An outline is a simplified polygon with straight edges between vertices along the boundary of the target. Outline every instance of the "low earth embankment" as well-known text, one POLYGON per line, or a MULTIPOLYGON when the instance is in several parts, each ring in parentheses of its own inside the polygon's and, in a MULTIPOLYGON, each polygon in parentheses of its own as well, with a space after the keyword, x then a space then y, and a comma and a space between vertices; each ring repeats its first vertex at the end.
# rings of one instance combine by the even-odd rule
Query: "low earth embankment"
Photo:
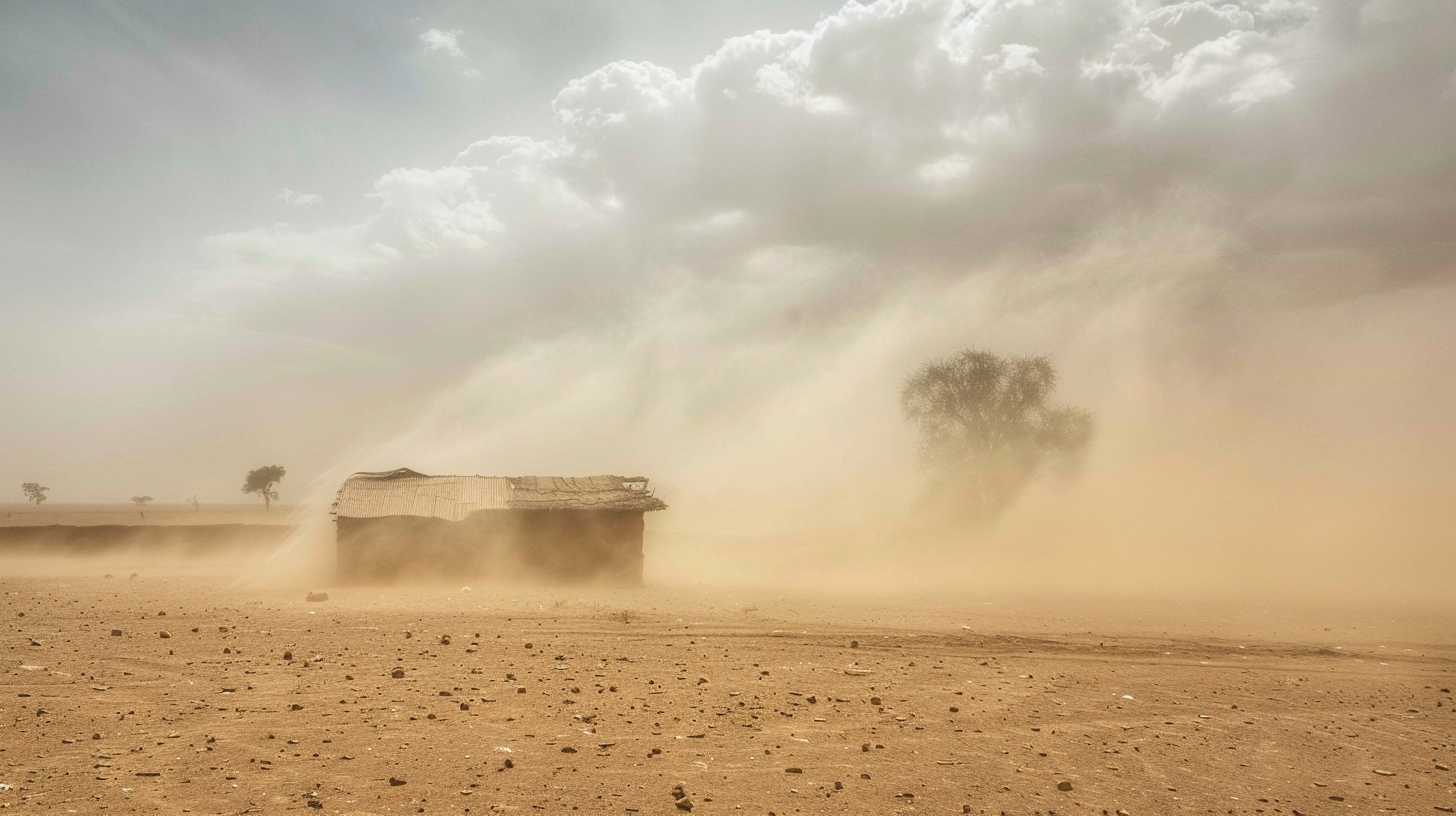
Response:
POLYGON ((181 525, 119 525, 109 524, 75 525, 50 524, 46 525, 0 526, 0 556, 92 556, 137 551, 185 556, 198 556, 237 551, 264 551, 278 547, 294 529, 284 525, 233 524, 181 525))

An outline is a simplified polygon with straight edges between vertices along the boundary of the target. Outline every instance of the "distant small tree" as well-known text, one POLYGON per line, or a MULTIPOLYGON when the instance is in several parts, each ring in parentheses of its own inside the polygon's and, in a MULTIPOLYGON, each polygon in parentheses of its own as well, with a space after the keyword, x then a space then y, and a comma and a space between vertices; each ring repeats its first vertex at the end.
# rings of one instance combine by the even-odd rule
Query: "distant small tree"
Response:
POLYGON ((242 489, 243 493, 256 493, 262 496, 265 503, 265 510, 271 509, 271 502, 279 497, 275 487, 284 477, 287 471, 283 466, 271 465, 257 468, 248 472, 242 489))
POLYGON ((154 497, 143 495, 141 496, 134 496, 129 500, 138 507, 139 513, 144 519, 145 513, 145 508, 150 502, 154 501, 154 497))
POLYGON ((200 504, 196 494, 189 499, 189 504, 193 507, 194 512, 198 512, 200 509, 200 504))
POLYGON ((987 520, 1001 513, 1028 483, 1039 467, 1048 460, 1073 458, 1087 446, 1093 433, 1091 415, 1080 409, 1049 404, 1057 380, 1054 367, 1046 357, 1004 358, 988 352, 967 350, 952 357, 924 365, 905 384, 901 395, 903 412, 919 431, 922 458, 934 469, 946 498, 960 511, 978 520, 987 520))
POLYGON ((37 482, 26 482, 22 484, 22 489, 27 499, 27 503, 32 503, 38 506, 47 500, 47 494, 50 488, 37 482))

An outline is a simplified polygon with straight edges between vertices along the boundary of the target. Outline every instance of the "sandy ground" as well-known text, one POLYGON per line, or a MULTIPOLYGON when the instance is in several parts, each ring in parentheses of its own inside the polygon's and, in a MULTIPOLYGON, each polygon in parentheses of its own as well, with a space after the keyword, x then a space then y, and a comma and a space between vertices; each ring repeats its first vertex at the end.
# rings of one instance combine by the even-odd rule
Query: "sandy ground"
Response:
POLYGON ((1434 813, 1456 808, 1456 629, 1433 617, 1286 615, 1233 608, 1217 614, 1176 607, 977 600, 957 604, 739 592, 670 585, 623 591, 475 586, 398 589, 328 589, 329 600, 309 603, 302 592, 243 590, 221 578, 0 577, 0 785, 0 808, 34 813, 684 813, 1124 813, 1434 813))

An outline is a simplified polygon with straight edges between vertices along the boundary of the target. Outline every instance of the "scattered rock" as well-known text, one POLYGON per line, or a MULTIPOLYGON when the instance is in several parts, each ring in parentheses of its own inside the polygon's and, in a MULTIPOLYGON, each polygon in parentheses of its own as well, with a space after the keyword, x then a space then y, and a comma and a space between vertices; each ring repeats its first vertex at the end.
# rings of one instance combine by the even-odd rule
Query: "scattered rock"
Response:
POLYGON ((391 786, 401 786, 406 784, 406 780, 397 777, 391 776, 388 780, 388 784, 391 786))
POLYGON ((1057 782, 1056 789, 1065 792, 1073 790, 1073 784, 1069 781, 1063 781, 1057 782))

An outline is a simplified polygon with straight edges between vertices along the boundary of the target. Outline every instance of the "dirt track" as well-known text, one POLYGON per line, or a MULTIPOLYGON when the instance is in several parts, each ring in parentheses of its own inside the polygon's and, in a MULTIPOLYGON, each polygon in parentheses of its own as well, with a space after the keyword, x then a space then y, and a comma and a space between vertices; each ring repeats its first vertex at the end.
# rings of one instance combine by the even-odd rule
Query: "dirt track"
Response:
POLYGON ((273 813, 290 811, 336 813, 680 813, 672 789, 680 781, 694 813, 732 813, 1435 813, 1456 805, 1456 649, 1440 645, 1290 643, 1096 630, 1070 635, 1000 617, 964 630, 966 615, 900 620, 870 609, 857 616, 802 599, 765 603, 683 589, 612 593, 583 590, 333 590, 325 603, 306 603, 301 592, 244 592, 216 583, 144 577, 137 579, 0 579, 3 661, 0 677, 0 808, 39 813, 273 813))

